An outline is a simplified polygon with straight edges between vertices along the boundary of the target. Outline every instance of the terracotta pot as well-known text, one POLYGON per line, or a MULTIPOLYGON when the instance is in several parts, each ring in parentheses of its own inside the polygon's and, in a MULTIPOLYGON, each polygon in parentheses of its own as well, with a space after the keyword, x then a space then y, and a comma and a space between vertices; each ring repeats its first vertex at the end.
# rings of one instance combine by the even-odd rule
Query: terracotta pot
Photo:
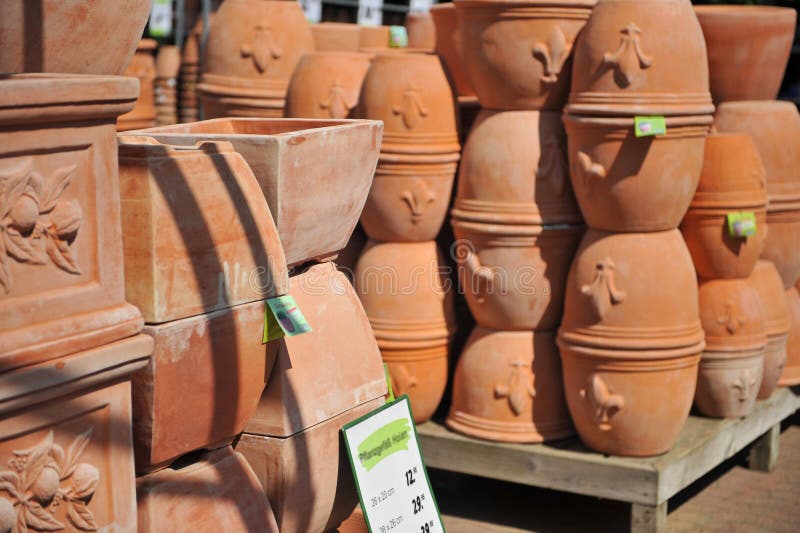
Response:
POLYGON ((174 79, 179 75, 181 63, 181 51, 177 46, 171 45, 160 45, 155 57, 156 67, 156 77, 162 79, 174 79))
POLYGON ((495 331, 478 326, 472 333, 459 359, 454 378, 452 405, 446 423, 450 429, 474 437, 505 442, 543 442, 572 436, 574 432, 567 408, 562 387, 561 367, 555 340, 555 332, 495 331))
POLYGON ((410 12, 406 14, 405 26, 408 38, 408 46, 414 48, 433 50, 436 44, 436 28, 431 13, 426 10, 421 12, 410 12))
POLYGON ((697 191, 681 224, 681 229, 699 276, 706 279, 728 278, 745 278, 751 274, 763 250, 767 234, 767 201, 765 173, 757 149, 749 136, 742 134, 712 134, 706 140, 703 166, 697 191), (740 238, 731 236, 728 229, 727 216, 730 212, 754 212, 756 218, 757 230, 754 236, 740 238))
POLYGON ((767 224, 769 231, 762 257, 774 263, 780 274, 785 288, 790 287, 800 279, 800 202, 782 205, 771 201, 767 216, 767 224))
POLYGON ((318 52, 357 52, 361 45, 361 28, 358 24, 331 22, 323 22, 316 24, 311 24, 311 30, 315 45, 314 49, 318 52))
POLYGON ((150 0, 97 0, 88 5, 85 0, 44 0, 32 3, 27 0, 4 0, 0 8, 0 72, 38 72, 117 75, 122 74, 134 53, 150 13, 150 0))
POLYGON ((341 119, 351 117, 358 103, 360 90, 370 64, 371 55, 353 52, 312 52, 303 56, 297 66, 290 81, 286 101, 286 116, 294 118, 326 118, 341 119))
POLYGON ((257 531, 267 533, 279 533, 273 511, 254 472, 241 454, 234 452, 229 446, 204 454, 191 464, 175 469, 170 469, 139 478, 137 482, 138 530, 142 533, 167 531, 179 525, 196 533, 226 531, 257 531))
POLYGON ((282 117, 286 92, 291 74, 303 54, 314 50, 314 40, 308 23, 299 4, 295 2, 261 0, 227 0, 220 7, 212 21, 203 59, 203 75, 199 85, 205 118, 212 118, 229 116, 271 118, 282 117))
POLYGON ((575 201, 570 182, 566 156, 567 141, 560 114, 554 112, 514 111, 499 112, 482 109, 471 131, 463 152, 453 215, 459 219, 477 222, 519 225, 570 224, 582 223, 582 217, 575 201))
POLYGON ((786 363, 787 353, 786 349, 788 337, 791 327, 791 316, 780 276, 775 267, 770 261, 760 260, 748 280, 749 284, 758 292, 766 320, 767 345, 764 356, 763 376, 757 397, 763 399, 770 397, 775 388, 786 363))
POLYGON ((157 125, 168 125, 178 123, 177 108, 177 83, 181 65, 181 52, 177 46, 167 45, 161 45, 158 50, 156 57, 156 79, 154 83, 154 97, 157 125))
POLYGON ((769 6, 731 5, 703 5, 694 7, 707 44, 711 92, 715 102, 751 100, 772 100, 777 97, 790 54, 795 32, 796 13, 794 9, 769 6))
POLYGON ((560 111, 564 105, 569 91, 573 43, 589 17, 596 0, 579 0, 568 2, 473 0, 455 0, 455 5, 462 38, 462 51, 467 74, 483 107, 489 109, 524 109, 560 111))
POLYGON ((313 260, 327 260, 333 258, 345 246, 363 208, 377 161, 381 138, 381 125, 375 121, 355 120, 325 120, 219 119, 139 131, 134 133, 155 138, 164 143, 183 146, 193 146, 203 140, 230 142, 249 164, 267 200, 284 249, 287 264, 291 266, 313 260))
POLYGON ((155 125, 156 111, 155 107, 154 84, 156 77, 155 51, 158 45, 157 41, 150 39, 142 39, 139 44, 133 57, 124 74, 126 76, 138 78, 139 82, 139 96, 133 109, 117 119, 117 130, 122 131, 151 127, 155 125))
POLYGON ((574 192, 586 222, 592 228, 621 232, 640 231, 660 231, 678 227, 688 208, 697 187, 703 163, 705 141, 711 116, 679 117, 667 119, 667 135, 635 138, 633 118, 605 118, 564 115, 569 147, 570 173, 574 192))
POLYGON ((575 44, 572 87, 566 112, 577 114, 618 115, 662 115, 666 116, 708 114, 714 110, 709 89, 708 60, 702 30, 689 0, 652 0, 644 2, 632 2, 628 0, 599 0, 586 26, 575 44))
POLYGON ((373 26, 359 25, 360 31, 360 49, 369 48, 379 48, 384 49, 389 47, 390 35, 390 26, 373 26))
POLYGON ((688 415, 694 395, 700 353, 704 345, 698 307, 697 283, 689 254, 678 230, 650 233, 607 233, 591 229, 583 239, 571 268, 567 284, 564 314, 558 340, 563 366, 565 392, 572 419, 583 442, 595 450, 613 455, 650 456, 666 452, 674 443, 688 415))
POLYGON ((139 310, 125 302, 115 130, 116 117, 132 108, 137 94, 135 80, 118 77, 78 75, 5 75, 0 85, 0 184, 0 249, 0 371, 6 371, 105 344, 139 333, 143 325, 139 310))
POLYGON ((800 385, 800 296, 797 287, 791 287, 786 293, 787 305, 788 303, 791 319, 791 328, 787 343, 787 359, 779 380, 777 385, 782 387, 789 386, 800 385))
POLYGON ((198 110, 198 98, 197 87, 200 77, 200 43, 203 31, 203 21, 201 17, 197 22, 188 35, 182 49, 179 98, 180 97, 180 123, 197 121, 199 117, 198 110))
POLYGON ((435 51, 443 60, 446 72, 455 92, 460 97, 468 96, 475 97, 475 92, 467 76, 462 53, 461 34, 457 21, 455 5, 451 2, 433 5, 429 10, 435 26, 435 51))
POLYGON ((447 380, 447 365, 448 343, 455 329, 453 301, 449 280, 445 274, 443 257, 433 241, 414 243, 381 243, 369 241, 356 267, 355 286, 371 324, 384 362, 388 363, 395 395, 408 394, 416 423, 422 423, 430 418, 441 400, 447 380))

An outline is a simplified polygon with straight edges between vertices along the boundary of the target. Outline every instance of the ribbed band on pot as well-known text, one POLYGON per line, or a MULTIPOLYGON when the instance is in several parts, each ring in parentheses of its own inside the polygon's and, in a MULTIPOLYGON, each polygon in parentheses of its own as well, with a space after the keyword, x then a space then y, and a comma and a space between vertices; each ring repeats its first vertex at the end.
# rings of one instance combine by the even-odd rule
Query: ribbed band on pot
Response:
POLYGON ((384 131, 381 144, 381 155, 389 157, 393 155, 408 155, 418 157, 446 156, 451 157, 455 155, 457 161, 460 156, 461 148, 456 133, 440 133, 436 134, 430 133, 403 133, 384 131))
POLYGON ((505 202, 476 200, 464 198, 456 198, 451 214, 453 218, 465 222, 471 222, 489 224, 501 224, 529 226, 534 225, 554 225, 558 226, 570 224, 583 225, 583 220, 579 212, 571 210, 565 210, 560 213, 553 213, 545 219, 540 211, 539 204, 532 202, 505 202))
POLYGON ((472 17, 485 17, 488 13, 500 11, 493 16, 502 19, 523 19, 530 18, 553 19, 568 19, 587 20, 597 0, 576 0, 571 2, 566 0, 455 0, 454 2, 461 18, 472 17))
MULTIPOLYGON (((607 128, 611 131, 605 135, 609 138, 628 138, 635 128, 635 120, 634 115, 658 115, 654 109, 645 109, 642 113, 632 112, 622 113, 618 116, 595 116, 576 113, 568 110, 564 113, 563 119, 567 127, 588 128, 607 128)), ((661 135, 655 138, 678 137, 707 136, 713 121, 713 115, 705 114, 670 116, 666 117, 667 135, 661 135)))
POLYGON ((257 80, 210 74, 202 74, 200 82, 197 86, 198 91, 207 95, 212 95, 256 99, 284 99, 288 88, 288 80, 257 80))
POLYGON ((631 371, 635 372, 648 371, 655 372, 689 367, 698 365, 705 345, 704 341, 693 345, 680 348, 661 350, 656 349, 642 350, 622 350, 610 348, 596 348, 572 343, 563 339, 559 332, 558 344, 562 360, 568 358, 576 360, 583 360, 598 371, 631 371))
POLYGON ((560 346, 564 345, 572 351, 581 353, 588 357, 628 360, 655 359, 682 357, 700 353, 705 346, 705 335, 699 321, 693 324, 688 324, 682 327, 665 328, 642 328, 628 327, 624 328, 601 326, 574 329, 567 331, 560 328, 557 341, 560 346))
POLYGON ((446 347, 455 330, 444 322, 434 322, 386 320, 368 317, 376 339, 381 350, 385 349, 400 350, 408 350, 413 352, 422 351, 426 349, 436 349, 444 345, 446 347))
POLYGON ((792 221, 796 220, 800 214, 800 195, 776 195, 770 194, 769 197, 767 207, 767 212, 771 214, 776 213, 786 213, 782 216, 788 221, 792 221))
POLYGON ((395 157, 390 157, 386 160, 379 159, 379 163, 375 172, 375 178, 388 177, 422 177, 452 179, 457 167, 457 157, 451 156, 442 157, 444 162, 423 162, 415 163, 411 161, 399 160, 395 157))
POLYGON ((706 347, 704 351, 704 357, 708 354, 712 354, 713 357, 748 357, 764 353, 767 343, 767 336, 764 330, 760 334, 754 333, 750 335, 730 336, 726 337, 706 335, 706 347))
POLYGON ((570 95, 569 103, 565 108, 566 113, 574 115, 608 116, 649 116, 654 115, 672 117, 707 115, 713 113, 715 108, 712 103, 710 93, 683 94, 679 95, 669 94, 652 94, 588 93, 570 95))
POLYGON ((525 421, 516 422, 498 421, 470 414, 460 410, 451 410, 446 420, 446 426, 454 431, 481 438, 492 440, 502 440, 506 442, 536 442, 556 440, 573 436, 575 431, 571 423, 567 420, 548 424, 539 422, 525 421), (539 438, 532 438, 531 433, 537 433, 539 438), (498 439, 498 435, 503 438, 498 439))

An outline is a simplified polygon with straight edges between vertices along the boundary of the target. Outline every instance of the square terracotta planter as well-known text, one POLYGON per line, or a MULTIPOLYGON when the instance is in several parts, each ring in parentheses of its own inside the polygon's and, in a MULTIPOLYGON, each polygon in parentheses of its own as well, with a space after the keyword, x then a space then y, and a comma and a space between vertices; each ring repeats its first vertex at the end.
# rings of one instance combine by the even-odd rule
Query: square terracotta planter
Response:
POLYGON ((260 484, 253 471, 243 457, 228 446, 221 449, 206 453, 190 464, 181 468, 164 470, 141 478, 137 481, 139 532, 191 531, 195 533, 242 532, 279 533, 273 512, 260 484))
POLYGON ((161 323, 284 294, 288 291, 288 273, 281 243, 267 204, 247 163, 227 142, 202 142, 193 147, 176 147, 161 143, 150 137, 119 135, 119 150, 126 294, 128 300, 141 309, 147 323, 161 323))
POLYGON ((131 438, 130 373, 143 366, 152 350, 152 340, 142 334, 110 344, 0 375, 0 525, 3 531, 106 531, 137 532, 134 465, 131 438))
POLYGON ((273 366, 277 349, 276 343, 262 344, 265 302, 255 302, 169 323, 145 327, 145 332, 153 337, 155 344, 154 353, 149 365, 133 376, 134 436, 137 472, 149 472, 164 467, 182 455, 198 449, 218 447, 229 443, 243 428, 255 410, 273 366))
POLYGON ((383 127, 379 121, 364 120, 256 119, 226 118, 140 130, 132 133, 149 135, 165 143, 192 146, 201 140, 229 141, 250 165, 267 200, 290 266, 314 259, 330 259, 343 249, 358 220, 367 198, 380 149, 383 127))
POLYGON ((0 84, 0 325, 0 372, 70 354, 136 334, 142 329, 142 318, 137 308, 125 302, 124 293, 115 128, 116 117, 132 107, 137 95, 137 81, 118 77, 26 74, 5 76, 0 84))

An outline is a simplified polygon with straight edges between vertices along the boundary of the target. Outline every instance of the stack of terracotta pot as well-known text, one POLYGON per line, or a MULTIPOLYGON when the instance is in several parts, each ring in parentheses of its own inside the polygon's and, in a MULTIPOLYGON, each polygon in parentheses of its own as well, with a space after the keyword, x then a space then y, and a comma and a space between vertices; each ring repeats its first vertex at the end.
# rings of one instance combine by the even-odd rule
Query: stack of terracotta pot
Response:
POLYGON ((377 170, 361 219, 362 225, 370 239, 356 266, 355 284, 374 331, 384 361, 388 363, 395 394, 409 394, 415 420, 420 423, 430 418, 441 400, 447 382, 448 344, 454 329, 452 302, 442 256, 435 239, 445 220, 460 153, 452 95, 437 55, 399 51, 379 53, 374 58, 364 81, 358 106, 358 116, 383 120, 385 129, 377 170))
POLYGON ((135 53, 123 75, 139 79, 139 95, 135 106, 132 110, 118 118, 117 127, 118 131, 123 131, 150 127, 156 124, 156 113, 154 93, 154 84, 156 77, 155 53, 158 43, 152 39, 141 39, 135 53))
POLYGON ((156 77, 154 85, 154 94, 157 125, 170 125, 178 122, 177 102, 177 85, 181 59, 180 51, 176 46, 164 45, 159 48, 156 57, 156 77))
POLYGON ((574 433, 564 398, 555 333, 561 318, 567 268, 585 228, 569 183, 566 155, 566 138, 560 116, 570 83, 571 45, 588 18, 594 1, 555 6, 548 2, 507 2, 460 0, 455 2, 464 65, 483 108, 467 138, 452 217, 461 290, 477 323, 459 359, 453 383, 453 398, 446 424, 454 430, 480 438, 517 442, 539 442, 567 437, 574 433), (550 47, 550 36, 556 34, 566 40, 560 48, 550 47))
POLYGON ((697 6, 696 11, 704 32, 708 49, 712 92, 717 108, 714 124, 718 132, 738 132, 750 135, 758 151, 766 173, 766 190, 768 201, 765 219, 757 217, 758 229, 767 235, 761 256, 767 263, 760 262, 753 277, 760 276, 753 282, 759 287, 766 312, 768 345, 765 359, 763 384, 759 392, 759 398, 767 397, 774 386, 775 373, 782 374, 779 385, 800 385, 800 315, 800 297, 795 287, 800 277, 800 179, 796 170, 800 164, 800 116, 794 103, 775 101, 791 50, 795 31, 796 13, 794 9, 765 6, 697 6), (787 329, 787 305, 790 316, 791 330, 785 367, 781 369, 783 339, 787 329), (777 294, 778 276, 785 291, 786 306, 780 304, 777 294))
POLYGON ((325 22, 311 25, 312 34, 314 38, 315 50, 323 52, 357 52, 361 46, 361 27, 357 24, 333 22, 325 22))
POLYGON ((203 20, 198 20, 186 39, 181 52, 181 60, 179 86, 179 114, 181 123, 185 123, 197 121, 199 117, 199 100, 197 89, 200 77, 200 52, 203 29, 203 20))
POLYGON ((714 109, 710 95, 706 50, 700 25, 688 0, 599 0, 575 47, 572 87, 564 118, 568 134, 571 177, 576 196, 589 229, 576 254, 567 283, 564 317, 559 334, 566 397, 572 418, 583 442, 595 450, 614 455, 647 456, 663 453, 673 445, 688 416, 694 396, 701 353, 705 345, 698 303, 698 286, 691 256, 678 228, 696 190, 702 169, 705 142, 714 109), (666 135, 636 137, 635 116, 664 116, 666 135))

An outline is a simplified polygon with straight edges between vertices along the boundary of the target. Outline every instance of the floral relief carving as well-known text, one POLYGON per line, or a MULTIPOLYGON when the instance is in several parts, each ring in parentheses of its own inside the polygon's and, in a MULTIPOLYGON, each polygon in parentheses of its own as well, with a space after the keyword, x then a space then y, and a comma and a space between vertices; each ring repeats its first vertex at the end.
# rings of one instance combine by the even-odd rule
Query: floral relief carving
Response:
POLYGON ((717 323, 725 326, 728 332, 733 335, 746 323, 746 319, 740 315, 737 307, 731 301, 725 303, 725 312, 723 316, 717 318, 717 323))
POLYGON ((393 106, 393 115, 402 115, 404 125, 409 129, 413 129, 418 124, 420 120, 428 115, 429 111, 423 102, 419 92, 410 82, 407 89, 403 94, 403 100, 401 105, 393 106))
POLYGON ((435 202, 436 198, 435 193, 430 190, 427 184, 424 180, 417 178, 414 182, 413 187, 402 192, 399 198, 406 203, 411 213, 412 224, 417 224, 423 217, 427 206, 435 202))
POLYGON ((550 34, 545 42, 537 42, 533 48, 533 55, 542 61, 544 68, 544 72, 540 80, 547 83, 554 83, 558 81, 558 76, 568 58, 572 48, 572 43, 568 42, 564 33, 560 26, 554 25, 550 34))
POLYGON ((83 531, 96 531, 98 527, 92 512, 88 509, 88 504, 96 490, 99 479, 99 471, 93 465, 78 461, 90 442, 93 427, 75 438, 66 451, 54 441, 54 435, 52 430, 37 444, 29 449, 12 451, 13 456, 8 462, 8 470, 0 471, 0 518, 13 517, 13 524, 8 524, 12 533, 26 533, 30 530, 37 531, 57 531, 65 529, 66 525, 55 518, 54 513, 61 504, 66 505, 66 518, 72 526, 83 531))
POLYGON ((261 73, 265 73, 269 65, 270 59, 278 59, 282 56, 283 52, 281 48, 275 45, 272 32, 271 26, 262 24, 258 24, 254 26, 254 35, 251 42, 242 43, 241 50, 242 57, 247 58, 251 58, 257 70, 261 73))
POLYGON ((537 174, 537 178, 544 178, 548 179, 555 193, 559 196, 563 195, 566 181, 568 177, 566 158, 560 140, 554 135, 550 135, 542 145, 542 151, 537 174))
POLYGON ((626 27, 621 30, 622 35, 618 49, 612 53, 608 52, 604 54, 604 63, 615 66, 618 70, 619 75, 616 79, 617 83, 623 88, 629 86, 636 78, 641 71, 650 67, 653 63, 653 59, 643 52, 640 40, 640 36, 643 32, 635 23, 631 22, 626 27))
POLYGON ((346 89, 340 84, 339 80, 335 80, 329 91, 328 97, 325 101, 320 103, 320 108, 328 110, 330 118, 339 119, 346 118, 355 106, 357 102, 349 101, 346 94, 346 89))
POLYGON ((511 369, 508 384, 497 384, 494 389, 495 398, 507 398, 510 407, 516 416, 520 416, 526 409, 536 394, 533 382, 533 374, 530 363, 519 360, 510 363, 511 369))
POLYGON ((612 392, 604 380, 597 374, 593 374, 589 379, 588 385, 579 391, 581 397, 587 400, 591 407, 593 416, 602 431, 607 431, 611 429, 611 420, 619 411, 623 409, 625 404, 623 396, 612 392))
POLYGON ((77 167, 73 165, 57 168, 48 181, 33 169, 33 158, 26 158, 13 167, 0 169, 0 286, 6 292, 10 292, 12 285, 11 275, 7 262, 11 260, 26 264, 42 265, 47 263, 47 257, 59 268, 69 273, 79 275, 81 271, 72 246, 82 222, 82 209, 76 201, 63 200, 62 195, 72 182, 77 167))
POLYGON ((621 304, 626 298, 626 292, 617 288, 615 277, 616 266, 612 259, 607 257, 596 264, 596 270, 595 277, 591 284, 586 284, 581 287, 581 291, 583 294, 591 297, 596 311, 600 318, 604 318, 611 307, 611 306, 621 304))
POLYGON ((755 376, 750 369, 745 369, 735 381, 731 384, 731 388, 735 390, 737 399, 741 402, 745 402, 756 389, 757 381, 755 376))

